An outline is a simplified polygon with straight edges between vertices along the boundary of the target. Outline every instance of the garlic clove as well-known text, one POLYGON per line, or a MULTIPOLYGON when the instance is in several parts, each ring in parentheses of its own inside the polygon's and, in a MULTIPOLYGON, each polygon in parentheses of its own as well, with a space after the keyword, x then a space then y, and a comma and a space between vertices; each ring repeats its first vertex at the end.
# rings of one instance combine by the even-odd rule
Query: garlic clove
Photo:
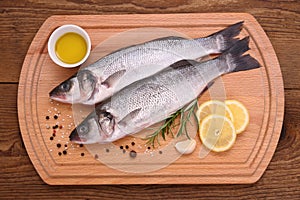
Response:
POLYGON ((188 140, 181 141, 175 144, 175 147, 178 152, 182 154, 191 154, 194 150, 196 146, 196 141, 193 139, 186 139, 188 140))

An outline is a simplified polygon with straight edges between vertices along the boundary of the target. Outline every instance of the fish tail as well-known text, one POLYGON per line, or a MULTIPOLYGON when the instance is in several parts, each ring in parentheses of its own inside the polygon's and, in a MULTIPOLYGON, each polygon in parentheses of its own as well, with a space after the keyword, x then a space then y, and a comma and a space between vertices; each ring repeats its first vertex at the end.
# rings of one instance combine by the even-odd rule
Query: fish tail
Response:
POLYGON ((207 37, 205 37, 211 41, 210 44, 212 48, 212 52, 215 53, 221 53, 232 47, 239 39, 235 38, 236 36, 240 34, 244 21, 241 21, 226 28, 222 30, 212 34, 207 37))
POLYGON ((257 60, 252 57, 248 54, 247 55, 243 55, 244 53, 250 49, 249 46, 249 37, 245 37, 245 38, 239 41, 232 47, 227 51, 220 56, 219 59, 225 63, 219 66, 220 68, 224 67, 221 70, 226 72, 227 73, 233 72, 244 71, 253 69, 261 67, 257 60))

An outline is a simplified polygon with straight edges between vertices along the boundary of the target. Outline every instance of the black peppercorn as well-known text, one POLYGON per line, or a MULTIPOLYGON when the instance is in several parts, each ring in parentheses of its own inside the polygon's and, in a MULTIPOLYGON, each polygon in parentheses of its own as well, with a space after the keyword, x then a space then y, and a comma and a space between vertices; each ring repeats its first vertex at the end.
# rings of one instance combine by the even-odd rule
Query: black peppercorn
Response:
POLYGON ((130 150, 130 157, 135 158, 137 155, 136 151, 132 150, 131 152, 130 150))

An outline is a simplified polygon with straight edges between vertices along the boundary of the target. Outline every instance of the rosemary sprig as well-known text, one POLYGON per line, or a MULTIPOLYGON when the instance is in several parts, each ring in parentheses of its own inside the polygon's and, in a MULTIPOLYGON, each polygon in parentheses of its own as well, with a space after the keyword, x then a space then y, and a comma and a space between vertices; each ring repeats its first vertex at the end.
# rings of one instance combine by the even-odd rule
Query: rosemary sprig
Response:
POLYGON ((190 138, 187 129, 187 124, 188 122, 192 123, 190 119, 192 115, 195 121, 196 121, 198 126, 198 120, 194 109, 198 107, 198 103, 196 98, 187 106, 178 110, 165 120, 164 124, 157 129, 154 133, 146 137, 145 140, 147 140, 147 144, 152 146, 153 147, 155 146, 155 142, 157 142, 159 146, 160 145, 159 138, 160 133, 162 137, 165 141, 166 139, 166 135, 170 133, 171 133, 173 138, 175 135, 172 130, 174 128, 178 126, 179 126, 178 133, 177 131, 176 137, 178 137, 184 134, 186 135, 189 140, 190 138), (174 124, 175 120, 179 115, 180 117, 180 123, 178 124, 174 124))
POLYGON ((157 129, 154 133, 146 137, 145 139, 148 140, 147 143, 148 144, 154 147, 155 141, 160 145, 159 138, 159 134, 161 134, 163 139, 165 140, 166 134, 169 134, 167 133, 171 132, 173 137, 174 135, 171 129, 174 127, 173 124, 175 120, 180 113, 181 112, 177 111, 168 118, 165 120, 164 124, 157 129))

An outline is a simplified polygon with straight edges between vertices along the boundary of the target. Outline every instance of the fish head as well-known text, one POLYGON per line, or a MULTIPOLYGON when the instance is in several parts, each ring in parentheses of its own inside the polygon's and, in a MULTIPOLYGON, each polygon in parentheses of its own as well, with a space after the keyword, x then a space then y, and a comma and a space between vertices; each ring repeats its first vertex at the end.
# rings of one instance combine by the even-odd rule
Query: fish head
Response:
POLYGON ((80 103, 86 101, 91 98, 95 89, 96 85, 96 80, 95 76, 89 71, 87 70, 83 70, 78 72, 75 76, 73 76, 60 84, 52 90, 49 94, 50 98, 64 103, 80 103))
POLYGON ((53 89, 49 94, 50 98, 64 103, 77 103, 80 99, 80 93, 78 81, 76 76, 75 76, 63 82, 53 89))
POLYGON ((69 137, 70 141, 81 144, 82 144, 105 143, 110 142, 115 140, 115 137, 117 137, 121 134, 119 134, 120 130, 116 125, 114 117, 108 112, 104 111, 101 111, 98 115, 94 112, 89 116, 79 125, 73 130, 69 137))

